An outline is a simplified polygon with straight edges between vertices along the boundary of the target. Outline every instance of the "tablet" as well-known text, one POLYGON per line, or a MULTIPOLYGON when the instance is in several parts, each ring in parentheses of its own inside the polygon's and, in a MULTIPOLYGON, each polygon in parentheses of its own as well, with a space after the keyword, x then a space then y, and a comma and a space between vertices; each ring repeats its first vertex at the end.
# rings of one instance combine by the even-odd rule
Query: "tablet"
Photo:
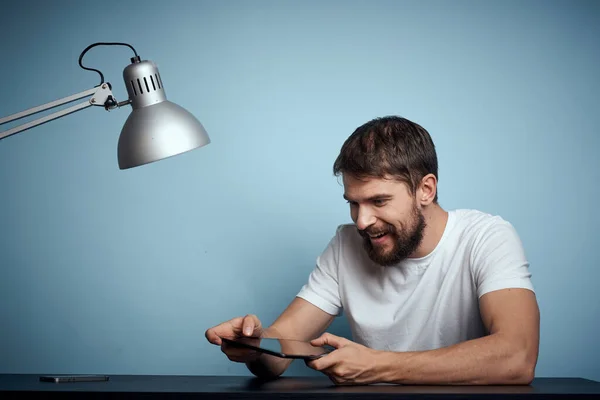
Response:
POLYGON ((309 342, 297 340, 272 338, 248 337, 239 337, 237 338, 222 338, 223 341, 229 345, 251 349, 259 352, 283 358, 301 359, 308 360, 313 360, 328 354, 333 349, 313 346, 309 342))

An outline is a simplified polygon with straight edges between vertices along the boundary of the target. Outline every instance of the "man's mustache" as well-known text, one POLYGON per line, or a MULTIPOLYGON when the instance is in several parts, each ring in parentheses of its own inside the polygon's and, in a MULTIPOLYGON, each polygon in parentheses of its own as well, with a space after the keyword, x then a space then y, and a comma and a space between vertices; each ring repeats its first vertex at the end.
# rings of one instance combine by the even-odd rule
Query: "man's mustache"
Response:
POLYGON ((364 230, 361 230, 357 228, 360 235, 365 238, 369 238, 372 236, 379 235, 384 233, 388 234, 389 233, 395 233, 395 229, 393 225, 388 225, 383 228, 368 228, 364 230))

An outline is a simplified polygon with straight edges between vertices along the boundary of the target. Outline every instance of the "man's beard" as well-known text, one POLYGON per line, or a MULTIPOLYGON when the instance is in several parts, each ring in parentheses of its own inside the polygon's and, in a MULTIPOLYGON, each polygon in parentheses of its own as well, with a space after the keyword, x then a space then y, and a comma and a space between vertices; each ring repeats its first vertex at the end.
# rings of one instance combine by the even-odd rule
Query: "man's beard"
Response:
POLYGON ((422 212, 414 205, 412 215, 412 226, 408 227, 403 226, 400 232, 392 225, 388 224, 383 228, 383 232, 380 228, 376 230, 372 229, 359 231, 364 240, 364 247, 368 255, 373 261, 382 266, 389 266, 397 264, 405 259, 417 249, 421 243, 426 225, 425 219, 422 212), (384 253, 372 244, 370 238, 369 233, 382 233, 386 232, 395 241, 392 249, 384 253))

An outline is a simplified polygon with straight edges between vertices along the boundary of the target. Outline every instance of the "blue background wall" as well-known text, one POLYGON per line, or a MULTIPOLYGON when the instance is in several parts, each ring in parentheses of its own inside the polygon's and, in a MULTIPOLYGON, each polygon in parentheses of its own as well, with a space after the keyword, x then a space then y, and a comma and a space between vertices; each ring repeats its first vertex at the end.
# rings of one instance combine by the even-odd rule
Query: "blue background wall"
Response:
MULTIPOLYGON (((0 117, 96 86, 98 75, 80 69, 76 60, 85 46, 98 41, 125 41, 135 46, 141 57, 158 63, 169 99, 187 108, 200 119, 213 139, 210 146, 168 160, 127 171, 117 170, 116 153, 118 134, 130 110, 89 109, 0 142, 0 373, 249 374, 242 365, 231 363, 202 336, 208 327, 235 316, 256 312, 268 325, 299 291, 338 224, 351 221, 341 187, 330 169, 343 141, 359 125, 376 116, 400 114, 425 126, 436 140, 440 163, 440 204, 445 208, 475 208, 504 217, 517 227, 526 248, 542 314, 541 350, 537 376, 578 376, 600 380, 599 330, 598 195, 600 134, 598 127, 600 80, 600 3, 591 1, 409 1, 296 2, 286 1, 57 1, 24 1, 4 5, 0 18, 4 33, 0 44, 2 87, 0 117)), ((126 47, 98 47, 86 54, 85 64, 103 70, 119 101, 127 98, 121 75, 132 53, 126 47)), ((350 335, 344 319, 336 320, 332 332, 350 335)), ((302 363, 295 363, 288 374, 312 374, 302 363)))

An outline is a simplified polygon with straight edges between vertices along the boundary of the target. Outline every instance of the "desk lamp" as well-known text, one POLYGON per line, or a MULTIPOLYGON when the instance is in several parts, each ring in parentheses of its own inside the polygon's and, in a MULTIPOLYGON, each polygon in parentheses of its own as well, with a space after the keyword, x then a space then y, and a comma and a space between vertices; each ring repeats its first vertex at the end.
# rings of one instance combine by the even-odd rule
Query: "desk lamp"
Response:
POLYGON ((121 170, 143 165, 189 151, 210 144, 210 138, 202 125, 193 115, 183 108, 167 100, 162 79, 155 64, 147 60, 141 61, 135 49, 130 44, 111 42, 99 42, 88 46, 79 57, 80 68, 97 72, 100 76, 100 84, 92 88, 0 119, 0 125, 88 97, 88 100, 5 131, 0 131, 0 140, 34 127, 92 106, 102 107, 107 111, 131 104, 132 110, 121 131, 118 143, 118 163, 121 170), (104 76, 99 70, 83 66, 82 61, 83 57, 88 50, 98 45, 120 45, 129 47, 134 53, 130 63, 122 72, 129 99, 118 103, 111 91, 112 87, 110 83, 104 81, 104 76))

